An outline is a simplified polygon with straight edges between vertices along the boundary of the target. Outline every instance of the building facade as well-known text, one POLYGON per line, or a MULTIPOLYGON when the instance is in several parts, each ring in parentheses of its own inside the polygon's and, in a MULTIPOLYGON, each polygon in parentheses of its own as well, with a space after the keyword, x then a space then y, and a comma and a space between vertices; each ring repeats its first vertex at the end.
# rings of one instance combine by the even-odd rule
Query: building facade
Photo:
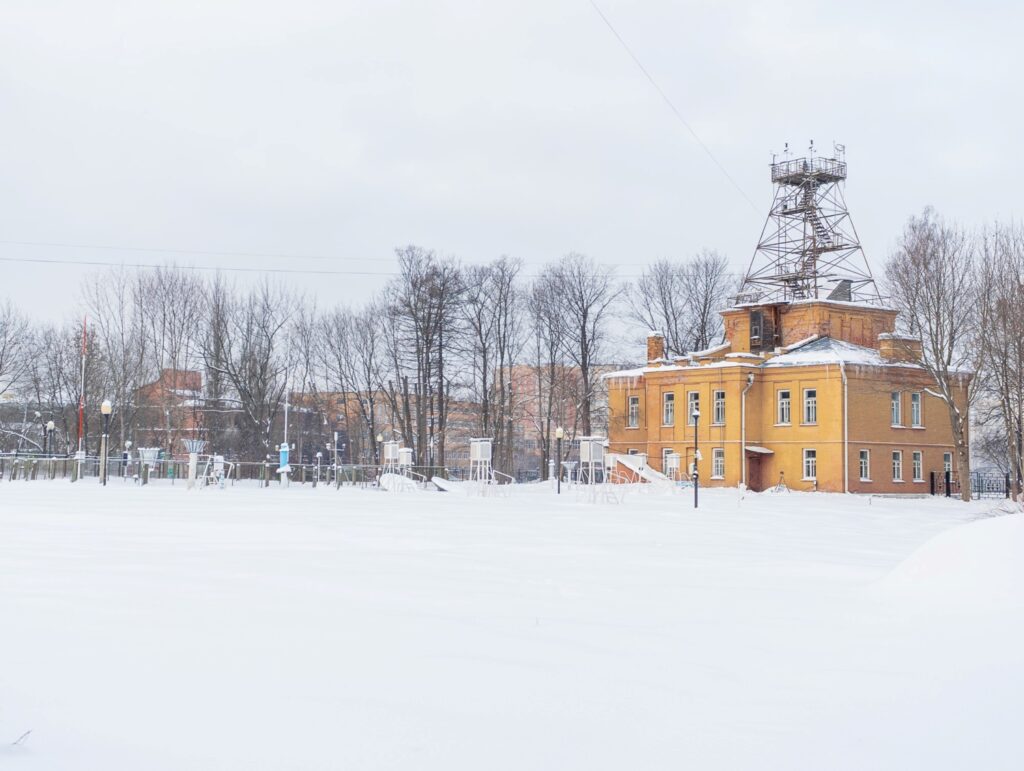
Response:
MULTIPOLYGON (((829 300, 809 299, 734 307, 723 311, 726 343, 672 360, 665 359, 662 337, 649 336, 646 366, 608 374, 609 452, 647 455, 649 466, 665 473, 673 467, 666 456, 676 453, 683 475, 693 468, 695 446, 701 451, 696 463, 702 485, 731 486, 744 484, 755 491, 783 485, 790 489, 883 494, 928 494, 931 474, 953 469, 954 448, 947 407, 920 361, 920 343, 894 334, 897 311, 866 304, 829 300)), ((965 372, 956 392, 960 410, 966 410, 966 391, 970 375, 965 372)))

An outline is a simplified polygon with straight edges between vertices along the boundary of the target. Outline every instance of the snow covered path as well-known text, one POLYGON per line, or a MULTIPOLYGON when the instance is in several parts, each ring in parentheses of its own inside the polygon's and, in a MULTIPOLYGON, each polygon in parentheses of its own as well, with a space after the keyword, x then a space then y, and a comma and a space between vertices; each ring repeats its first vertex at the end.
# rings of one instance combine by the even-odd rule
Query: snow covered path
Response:
MULTIPOLYGON (((1024 758, 1018 737, 1024 687, 1024 590, 1020 585, 989 603, 980 584, 974 602, 945 602, 949 582, 898 581, 880 580, 933 536, 976 518, 991 506, 939 500, 898 501, 806 494, 740 496, 734 491, 704 491, 699 513, 688 496, 628 495, 623 506, 586 504, 538 486, 518 486, 510 498, 481 498, 452 493, 396 493, 324 488, 196 490, 37 482, 0 485, 0 745, 32 729, 21 745, 0 748, 0 763, 12 769, 176 769, 796 769, 1021 768, 1024 758)), ((968 525, 962 532, 997 523, 1001 541, 1024 535, 1011 517, 968 525)))

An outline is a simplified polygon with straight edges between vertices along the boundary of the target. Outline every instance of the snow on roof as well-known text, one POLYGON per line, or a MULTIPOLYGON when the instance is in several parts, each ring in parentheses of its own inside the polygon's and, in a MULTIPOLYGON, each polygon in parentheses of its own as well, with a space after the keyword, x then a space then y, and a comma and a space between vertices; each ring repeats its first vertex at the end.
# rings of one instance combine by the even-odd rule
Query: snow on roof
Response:
POLYGON ((847 307, 851 307, 892 312, 899 312, 897 309, 878 303, 863 301, 850 301, 822 298, 804 298, 785 301, 777 300, 762 299, 736 303, 724 309, 726 311, 754 307, 774 305, 800 305, 818 303, 847 307))
POLYGON ((703 350, 691 352, 687 355, 691 358, 698 358, 708 356, 731 347, 731 342, 727 341, 718 345, 709 347, 709 348, 703 350))
POLYGON ((765 363, 763 367, 803 366, 840 363, 873 366, 896 366, 912 368, 920 368, 916 364, 905 362, 891 362, 883 358, 877 350, 830 337, 822 337, 796 347, 790 347, 787 352, 774 357, 765 363))

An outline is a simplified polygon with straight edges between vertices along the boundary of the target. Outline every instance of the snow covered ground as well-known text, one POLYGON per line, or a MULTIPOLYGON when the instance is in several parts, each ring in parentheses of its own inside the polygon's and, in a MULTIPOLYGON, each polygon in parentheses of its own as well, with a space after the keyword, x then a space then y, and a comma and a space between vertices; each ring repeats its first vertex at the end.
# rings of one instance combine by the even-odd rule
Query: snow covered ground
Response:
POLYGON ((622 505, 590 504, 540 486, 518 486, 508 498, 324 488, 195 490, 113 484, 105 490, 91 482, 0 482, 0 766, 21 770, 446 769, 1020 769, 1024 764, 1019 724, 1024 708, 1024 516, 984 517, 996 502, 966 505, 948 500, 889 500, 795 493, 740 496, 735 490, 705 491, 697 513, 690 497, 629 493, 622 505))

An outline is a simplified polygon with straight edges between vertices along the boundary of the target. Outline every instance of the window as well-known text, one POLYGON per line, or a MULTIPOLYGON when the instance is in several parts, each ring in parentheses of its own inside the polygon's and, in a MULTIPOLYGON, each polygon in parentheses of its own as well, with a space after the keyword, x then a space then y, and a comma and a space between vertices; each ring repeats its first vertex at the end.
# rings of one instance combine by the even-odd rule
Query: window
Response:
POLYGON ((672 448, 666 447, 662 449, 662 456, 663 468, 667 463, 668 459, 674 452, 672 448))
POLYGON ((816 480, 816 449, 804 449, 803 454, 803 478, 806 480, 816 480))
POLYGON ((870 481, 870 450, 862 449, 859 453, 859 459, 860 477, 861 481, 870 481))
POLYGON ((914 451, 912 454, 912 467, 913 479, 915 482, 919 482, 923 481, 923 460, 921 451, 914 451))
POLYGON ((714 448, 713 451, 712 474, 712 478, 716 479, 720 479, 724 478, 725 472, 725 457, 724 448, 714 448))
POLYGON ((663 394, 663 426, 674 426, 674 393, 668 392, 663 394))
POLYGON ((898 482, 903 480, 902 459, 903 455, 902 451, 897 450, 892 452, 892 480, 898 482))
POLYGON ((817 421, 817 400, 816 389, 804 389, 804 396, 803 424, 815 424, 817 421))
POLYGON ((699 392, 692 391, 688 393, 688 404, 687 421, 689 425, 694 425, 694 421, 693 414, 696 409, 699 412, 700 401, 699 392))
POLYGON ((943 457, 943 461, 944 471, 948 472, 952 471, 952 452, 944 452, 943 457))
POLYGON ((920 392, 911 393, 911 427, 922 427, 922 396, 920 392))
POLYGON ((790 395, 790 390, 779 390, 777 393, 777 424, 787 425, 791 423, 790 395))
POLYGON ((713 424, 722 426, 725 422, 725 390, 715 390, 713 393, 713 424))
POLYGON ((901 392, 891 392, 891 426, 902 426, 901 401, 901 392))
POLYGON ((638 455, 639 453, 637 449, 635 448, 631 448, 627 449, 627 454, 630 455, 638 455))
POLYGON ((629 396, 628 401, 627 426, 629 428, 639 428, 639 396, 629 396))

